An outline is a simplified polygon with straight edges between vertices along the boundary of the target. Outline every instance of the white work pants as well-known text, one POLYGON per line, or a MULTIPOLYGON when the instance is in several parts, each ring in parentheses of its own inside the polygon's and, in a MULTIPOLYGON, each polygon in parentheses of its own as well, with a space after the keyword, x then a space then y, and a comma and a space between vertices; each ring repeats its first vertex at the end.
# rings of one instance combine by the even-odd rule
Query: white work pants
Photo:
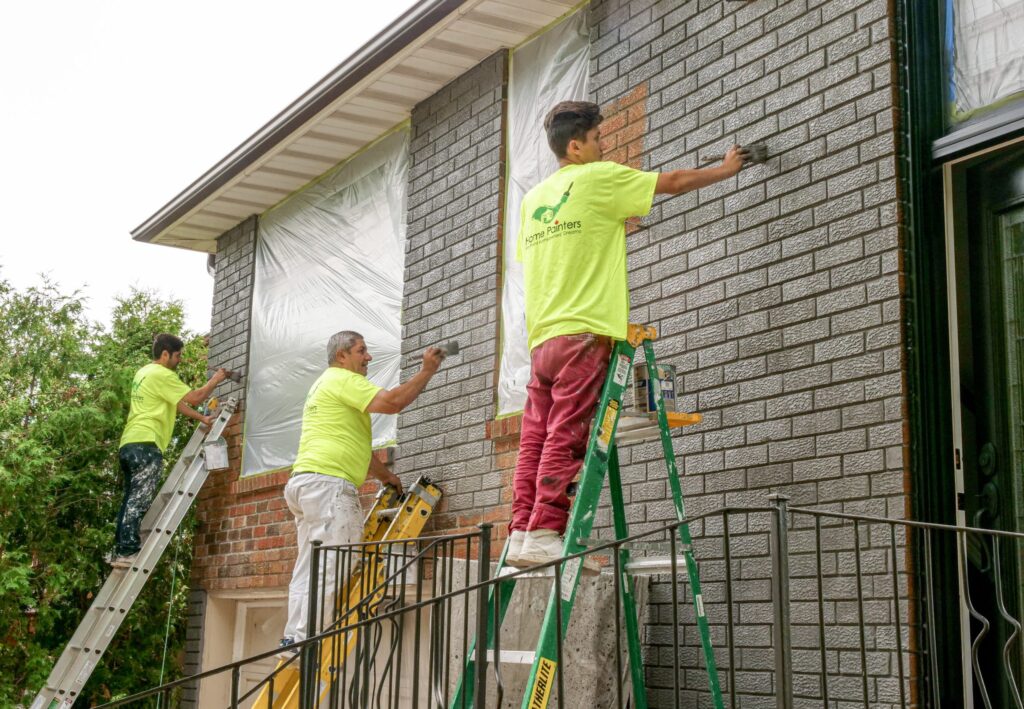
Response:
MULTIPOLYGON (((313 473, 304 473, 291 477, 284 490, 286 503, 294 516, 297 532, 298 554, 289 587, 288 616, 284 636, 293 638, 297 642, 307 638, 308 597, 312 541, 320 541, 325 546, 341 545, 358 543, 362 540, 363 516, 356 488, 350 481, 331 476, 313 473)), ((322 606, 319 600, 317 616, 329 622, 333 614, 335 593, 334 580, 337 557, 335 553, 322 554, 319 576, 328 580, 322 606)))

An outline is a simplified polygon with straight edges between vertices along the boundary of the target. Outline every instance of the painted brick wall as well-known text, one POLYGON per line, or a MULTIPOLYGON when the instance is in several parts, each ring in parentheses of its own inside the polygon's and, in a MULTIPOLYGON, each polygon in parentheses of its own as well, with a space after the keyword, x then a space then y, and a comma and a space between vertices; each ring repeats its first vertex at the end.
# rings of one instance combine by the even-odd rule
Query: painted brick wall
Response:
MULTIPOLYGON (((604 106, 640 92, 647 93, 642 166, 653 171, 698 166, 700 158, 736 143, 767 142, 772 158, 767 166, 749 168, 734 179, 698 192, 659 200, 628 245, 633 320, 658 327, 657 354, 679 370, 681 408, 702 412, 705 423, 676 437, 688 514, 699 515, 730 505, 764 505, 771 490, 791 495, 793 504, 900 517, 906 514, 899 244, 897 230, 890 20, 883 0, 788 0, 653 2, 607 0, 592 4, 592 92, 604 106)), ((756 557, 767 553, 766 517, 734 520, 735 543, 750 557, 735 563, 736 614, 743 627, 737 642, 737 684, 746 704, 771 691, 770 593, 766 568, 756 557)), ((673 518, 658 444, 642 444, 622 449, 625 493, 632 530, 655 529, 673 518)), ((671 705, 669 583, 654 586, 648 674, 655 705, 671 705)), ((872 707, 894 699, 894 659, 881 629, 869 628, 872 707)), ((693 527, 708 538, 696 546, 708 599, 722 599, 721 521, 693 527)), ((707 701, 691 611, 683 614, 684 682, 693 701, 707 701)), ((886 600, 887 557, 875 552, 867 568, 870 600, 886 600)), ((835 576, 851 567, 849 534, 826 551, 825 564, 835 576)), ((799 534, 790 543, 795 557, 812 549, 813 535, 799 534)), ((859 698, 860 682, 836 689, 831 698, 859 698)), ((725 620, 720 602, 707 611, 714 622, 725 620)), ((817 640, 798 635, 800 647, 813 650, 817 640)), ((804 678, 803 691, 817 697, 813 678, 804 678)), ((724 628, 717 626, 715 644, 724 647, 724 628)), ((887 622, 883 612, 869 620, 887 622)))
POLYGON ((506 53, 498 52, 413 109, 406 266, 403 312, 403 379, 416 371, 418 354, 429 345, 456 338, 461 344, 461 354, 448 360, 416 402, 399 416, 396 470, 408 482, 421 473, 430 475, 446 493, 432 519, 435 528, 460 529, 485 521, 503 522, 509 517, 509 461, 514 461, 513 444, 488 439, 488 422, 495 413, 495 377, 498 330, 498 289, 504 166, 502 141, 506 77, 506 53))

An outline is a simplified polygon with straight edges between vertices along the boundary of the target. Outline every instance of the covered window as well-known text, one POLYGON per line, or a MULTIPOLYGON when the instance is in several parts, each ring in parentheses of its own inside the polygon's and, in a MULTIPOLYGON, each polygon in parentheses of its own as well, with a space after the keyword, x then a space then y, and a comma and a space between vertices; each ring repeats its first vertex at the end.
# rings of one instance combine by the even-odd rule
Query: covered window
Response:
POLYGON ((552 106, 562 100, 587 100, 590 50, 589 33, 585 11, 579 11, 512 52, 508 107, 508 166, 503 249, 501 352, 498 392, 498 416, 522 412, 526 398, 526 386, 531 371, 526 332, 524 288, 522 266, 515 258, 522 200, 528 190, 558 169, 558 163, 548 146, 542 120, 552 106))
MULTIPOLYGON (((300 437, 303 401, 312 383, 328 365, 326 347, 329 336, 340 330, 354 330, 363 335, 373 358, 367 376, 385 389, 399 384, 399 373, 409 130, 403 129, 386 137, 263 215, 259 223, 253 296, 249 383, 245 421, 243 476, 291 467, 300 437)), ((374 445, 379 447, 395 442, 395 416, 372 416, 374 445)))
POLYGON ((947 44, 951 78, 952 121, 960 123, 984 109, 994 107, 1014 98, 1024 98, 1024 0, 947 0, 947 44))

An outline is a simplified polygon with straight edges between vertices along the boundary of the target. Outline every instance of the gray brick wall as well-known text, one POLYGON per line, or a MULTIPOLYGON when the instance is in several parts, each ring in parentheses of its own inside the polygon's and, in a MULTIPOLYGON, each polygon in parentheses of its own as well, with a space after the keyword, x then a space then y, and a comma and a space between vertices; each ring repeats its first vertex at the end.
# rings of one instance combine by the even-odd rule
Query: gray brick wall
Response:
POLYGON ((224 367, 242 373, 243 379, 240 383, 226 382, 217 388, 221 397, 233 396, 238 398, 240 408, 244 405, 245 389, 245 377, 248 371, 248 359, 257 221, 254 215, 220 237, 217 242, 216 269, 210 332, 209 361, 212 367, 224 367))
MULTIPOLYGON (((887 3, 881 0, 607 1, 592 4, 593 54, 591 73, 593 98, 605 106, 648 81, 644 168, 658 170, 697 166, 700 158, 736 143, 767 142, 772 160, 701 192, 660 199, 628 245, 633 319, 659 327, 658 358, 678 367, 682 408, 702 412, 705 422, 676 436, 688 514, 714 513, 727 505, 763 505, 770 490, 791 495, 793 504, 899 517, 905 516, 902 344, 894 143, 890 21, 887 3)), ((737 684, 744 706, 764 706, 771 691, 771 613, 765 566, 734 554, 734 610, 742 628, 737 639, 737 684)), ((657 443, 623 448, 625 494, 634 531, 657 528, 673 518, 665 500, 664 469, 657 443)), ((725 647, 721 518, 694 524, 698 553, 717 647, 725 647)), ((669 584, 657 584, 649 644, 649 683, 658 706, 671 706, 670 628, 669 584)), ((871 706, 895 700, 894 659, 880 627, 868 629, 871 706)), ((690 701, 707 704, 706 685, 690 610, 680 630, 685 647, 684 681, 690 701)), ((886 556, 863 538, 869 599, 884 605, 891 594, 886 556)), ((735 521, 738 548, 767 553, 766 518, 735 521)), ((840 576, 852 569, 852 535, 836 531, 833 538, 846 540, 827 549, 825 564, 840 576)), ((790 541, 795 565, 814 545, 813 535, 802 534, 790 541)), ((860 699, 860 681, 837 685, 831 698, 860 699)), ((821 697, 818 682, 797 672, 796 683, 806 697, 821 697)), ((816 633, 795 633, 803 652, 817 652, 816 633)), ((851 635, 833 653, 856 655, 851 635)))
POLYGON ((405 283, 403 310, 403 380, 417 370, 417 355, 429 345, 456 338, 461 344, 460 354, 447 361, 418 400, 399 417, 395 469, 407 480, 426 473, 440 483, 446 495, 432 522, 435 526, 448 529, 474 524, 498 503, 504 488, 501 473, 492 468, 492 442, 486 439, 485 423, 494 416, 494 374, 498 332, 499 224, 503 174, 502 128, 506 73, 505 52, 498 52, 416 107, 412 114, 405 283))

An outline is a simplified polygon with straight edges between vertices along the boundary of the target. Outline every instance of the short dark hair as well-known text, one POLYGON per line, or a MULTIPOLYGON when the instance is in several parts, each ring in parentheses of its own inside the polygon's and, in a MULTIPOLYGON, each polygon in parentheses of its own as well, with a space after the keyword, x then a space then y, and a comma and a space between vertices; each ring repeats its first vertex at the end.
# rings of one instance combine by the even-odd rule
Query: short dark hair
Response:
POLYGON ((575 101, 564 101, 555 105, 544 119, 544 126, 547 136, 549 146, 558 158, 562 158, 566 156, 568 144, 573 139, 581 140, 585 139, 587 132, 596 127, 603 121, 599 106, 593 102, 575 101))
POLYGON ((153 360, 160 358, 165 350, 171 354, 182 351, 184 344, 182 340, 174 335, 166 333, 160 333, 155 336, 153 343, 152 350, 153 360))

